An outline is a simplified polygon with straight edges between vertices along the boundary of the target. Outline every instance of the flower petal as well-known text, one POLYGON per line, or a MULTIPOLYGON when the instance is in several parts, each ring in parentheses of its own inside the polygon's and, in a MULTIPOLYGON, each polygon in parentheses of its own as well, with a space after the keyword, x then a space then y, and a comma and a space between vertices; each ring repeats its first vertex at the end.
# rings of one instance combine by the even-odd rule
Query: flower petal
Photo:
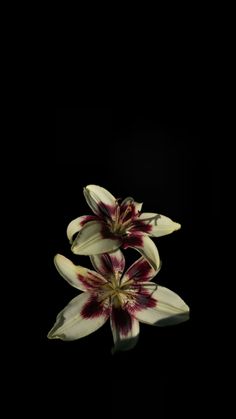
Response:
POLYGON ((98 272, 105 277, 110 277, 111 275, 113 276, 116 272, 120 272, 120 276, 123 272, 125 267, 125 259, 123 254, 118 248, 115 252, 98 255, 94 255, 90 256, 90 260, 91 260, 93 266, 96 270, 98 272))
POLYGON ((84 195, 87 202, 90 207, 95 214, 104 217, 112 218, 114 220, 115 218, 116 210, 118 203, 117 205, 117 200, 115 198, 110 192, 103 188, 99 186, 95 185, 89 185, 84 188, 84 195))
POLYGON ((153 268, 147 260, 143 257, 141 257, 131 265, 125 273, 121 281, 121 285, 128 281, 132 281, 132 280, 136 283, 143 282, 147 282, 151 280, 157 273, 160 269, 160 265, 158 271, 153 268))
POLYGON ((78 289, 84 291, 95 289, 98 289, 102 285, 107 282, 101 275, 96 272, 83 267, 74 265, 70 260, 63 256, 59 254, 57 254, 54 259, 55 266, 60 274, 69 284, 78 289))
POLYGON ((139 306, 136 304, 133 314, 140 322, 146 323, 158 326, 164 326, 177 324, 185 321, 189 319, 189 308, 185 302, 174 292, 164 287, 158 286, 157 290, 152 293, 151 296, 152 300, 155 301, 155 306, 154 304, 145 309, 142 305, 139 306))
POLYGON ((159 237, 170 234, 175 231, 180 229, 181 225, 180 224, 173 221, 169 218, 165 216, 159 214, 151 213, 142 213, 138 219, 133 224, 133 229, 138 230, 144 231, 150 235, 154 237, 159 237))
POLYGON ((154 269, 156 271, 158 271, 160 266, 160 259, 158 251, 153 241, 146 234, 139 232, 131 233, 130 231, 130 234, 126 237, 125 238, 123 242, 123 247, 126 248, 130 247, 133 248, 137 249, 142 255, 151 265, 154 269))
POLYGON ((81 338, 88 335, 101 327, 106 321, 110 313, 109 308, 97 300, 96 297, 87 292, 81 294, 73 299, 58 315, 55 324, 48 334, 48 339, 60 339, 69 341, 81 338))
POLYGON ((133 348, 136 344, 138 340, 139 332, 139 322, 125 310, 120 307, 113 307, 112 311, 111 320, 111 326, 113 337, 114 343, 115 345, 113 349, 113 353, 120 350, 125 351, 133 348))
POLYGON ((67 236, 70 242, 71 243, 72 243, 72 239, 74 235, 74 234, 78 233, 87 222, 92 221, 97 219, 97 216, 89 215, 84 215, 86 216, 82 216, 75 219, 70 222, 67 228, 67 236))
POLYGON ((72 249, 73 253, 81 255, 91 255, 112 252, 119 248, 122 240, 118 237, 114 236, 107 230, 106 226, 103 222, 99 221, 91 221, 86 224, 81 230, 74 241, 72 245, 72 249))

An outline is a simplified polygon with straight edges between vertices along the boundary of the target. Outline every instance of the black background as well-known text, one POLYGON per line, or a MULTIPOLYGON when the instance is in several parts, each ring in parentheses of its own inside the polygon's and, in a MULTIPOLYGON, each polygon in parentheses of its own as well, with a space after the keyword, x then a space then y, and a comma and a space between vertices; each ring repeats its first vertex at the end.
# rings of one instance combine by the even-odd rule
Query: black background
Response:
MULTIPOLYGON (((216 228, 220 211, 220 186, 219 163, 216 140, 203 118, 176 112, 161 113, 158 109, 136 108, 128 109, 118 108, 57 108, 53 117, 53 146, 45 146, 45 158, 39 163, 37 184, 38 224, 37 229, 40 263, 36 265, 37 295, 33 316, 27 320, 30 331, 27 349, 35 351, 35 358, 31 362, 47 383, 55 386, 57 381, 70 382, 71 376, 78 380, 78 387, 85 382, 95 383, 99 388, 99 382, 105 382, 109 391, 109 383, 122 383, 125 389, 131 381, 149 383, 154 380, 158 389, 172 385, 177 390, 191 386, 199 376, 207 378, 214 367, 212 363, 212 343, 215 338, 215 314, 212 301, 217 282, 216 270, 217 248, 217 235, 216 228), (138 202, 143 202, 143 211, 161 213, 182 224, 181 230, 171 235, 155 239, 163 265, 155 281, 178 293, 190 306, 191 313, 189 322, 173 327, 161 328, 140 324, 140 340, 132 351, 111 355, 112 337, 109 322, 96 332, 78 341, 68 342, 47 339, 47 333, 54 323, 57 313, 78 293, 60 277, 53 264, 53 256, 59 252, 80 265, 90 266, 89 257, 72 255, 66 235, 66 227, 71 220, 79 216, 92 213, 83 196, 83 187, 91 183, 106 187, 115 197, 133 196, 138 202)), ((126 250, 127 266, 137 256, 134 251, 126 250)))

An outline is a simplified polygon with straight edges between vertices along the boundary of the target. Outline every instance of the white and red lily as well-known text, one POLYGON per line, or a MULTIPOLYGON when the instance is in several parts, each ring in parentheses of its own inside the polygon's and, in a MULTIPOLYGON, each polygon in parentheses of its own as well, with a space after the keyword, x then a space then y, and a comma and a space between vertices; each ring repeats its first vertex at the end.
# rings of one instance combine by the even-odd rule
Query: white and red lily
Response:
POLYGON ((155 245, 149 236, 158 237, 169 234, 181 228, 179 223, 173 222, 169 217, 154 213, 141 213, 142 203, 135 202, 133 198, 129 197, 125 199, 119 204, 117 199, 109 192, 105 189, 96 185, 89 185, 84 188, 84 197, 95 215, 88 215, 79 217, 73 220, 68 226, 67 231, 67 235, 72 245, 72 252, 79 255, 93 255, 112 252, 121 247, 125 249, 129 247, 137 249, 152 265, 156 270, 159 260, 159 255, 155 245), (73 237, 77 232, 77 235, 73 242, 73 237))
POLYGON ((61 255, 56 255, 55 264, 58 271, 72 286, 84 292, 73 299, 58 315, 55 324, 47 336, 51 339, 61 339, 67 341, 75 340, 90 334, 98 329, 110 318, 110 322, 115 346, 114 350, 127 350, 135 346, 139 333, 139 322, 160 326, 176 324, 187 320, 189 316, 189 308, 181 298, 175 293, 150 281, 159 271, 160 266, 155 269, 142 257, 135 262, 124 274, 125 260, 122 253, 119 249, 113 253, 90 256, 91 261, 96 271, 75 265, 68 259, 61 255))

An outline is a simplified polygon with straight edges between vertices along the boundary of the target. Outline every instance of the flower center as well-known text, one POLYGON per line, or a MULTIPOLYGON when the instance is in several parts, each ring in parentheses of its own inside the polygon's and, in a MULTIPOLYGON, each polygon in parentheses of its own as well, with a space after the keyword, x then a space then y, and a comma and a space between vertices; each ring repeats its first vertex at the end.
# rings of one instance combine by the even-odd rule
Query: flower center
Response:
POLYGON ((132 219, 131 217, 133 208, 132 207, 131 205, 128 205, 126 209, 121 213, 120 212, 120 207, 118 204, 116 210, 115 220, 110 222, 110 231, 117 234, 122 235, 126 232, 126 229, 130 226, 132 219), (130 216, 126 220, 128 214, 130 214, 130 216))
POLYGON ((120 307, 125 305, 132 297, 126 284, 120 284, 121 273, 119 272, 115 272, 115 275, 110 278, 109 282, 103 285, 101 290, 100 299, 102 301, 109 298, 113 305, 117 307, 120 307))

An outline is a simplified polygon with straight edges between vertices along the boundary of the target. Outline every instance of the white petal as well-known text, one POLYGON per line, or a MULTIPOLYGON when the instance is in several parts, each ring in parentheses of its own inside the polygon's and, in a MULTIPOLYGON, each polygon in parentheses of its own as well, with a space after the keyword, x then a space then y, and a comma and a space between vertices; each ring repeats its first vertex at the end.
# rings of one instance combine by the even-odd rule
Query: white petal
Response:
POLYGON ((117 206, 117 201, 113 195, 110 192, 103 188, 99 186, 95 185, 89 185, 84 188, 84 195, 87 202, 90 207, 95 214, 101 216, 109 217, 113 219, 115 219, 115 215, 117 206))
POLYGON ((84 215, 86 216, 82 216, 75 219, 70 222, 67 228, 67 236, 70 242, 71 244, 72 242, 73 235, 79 232, 86 223, 95 219, 96 219, 96 216, 88 215, 84 215))
POLYGON ((71 285, 76 288, 80 290, 85 291, 98 288, 106 282, 106 281, 101 275, 96 272, 83 267, 74 265, 70 260, 59 254, 57 254, 54 259, 55 266, 62 277, 71 285))
POLYGON ((153 292, 151 296, 152 300, 156 300, 156 306, 141 310, 137 310, 134 314, 137 319, 141 322, 150 324, 158 326, 164 326, 177 324, 188 320, 189 316, 189 308, 185 302, 174 292, 164 287, 158 286, 157 290, 153 292))
POLYGON ((95 307, 91 310, 92 309, 87 309, 91 303, 91 293, 83 293, 71 300, 69 304, 58 314, 55 324, 48 334, 48 338, 53 339, 60 339, 69 341, 81 338, 90 334, 100 328, 106 321, 109 316, 108 310, 104 308, 95 307), (89 317, 83 314, 87 312, 91 314, 89 317))
POLYGON ((90 256, 90 259, 93 265, 93 266, 96 270, 98 272, 106 277, 110 277, 112 274, 112 276, 118 272, 120 273, 120 275, 123 273, 125 265, 125 259, 123 254, 118 248, 115 252, 97 255, 94 255, 90 256))
POLYGON ((123 351, 131 349, 137 344, 139 333, 139 322, 125 310, 120 307, 113 307, 112 311, 111 320, 111 326, 113 337, 114 343, 115 345, 113 349, 113 353, 120 350, 123 351))
POLYGON ((107 231, 105 231, 106 227, 103 222, 95 221, 91 221, 86 224, 80 231, 72 245, 72 249, 73 253, 80 255, 91 255, 112 252, 119 248, 122 240, 114 236, 114 239, 111 234, 106 237, 107 231))
POLYGON ((140 221, 151 228, 148 234, 155 237, 159 237, 170 234, 171 233, 181 228, 180 224, 173 221, 169 218, 165 216, 159 214, 151 213, 142 213, 138 219, 138 221, 140 221))
POLYGON ((136 233, 129 236, 128 240, 132 242, 131 243, 130 247, 137 249, 148 262, 149 262, 156 272, 159 270, 160 266, 160 259, 158 251, 154 243, 147 234, 141 234, 137 235, 136 233))

